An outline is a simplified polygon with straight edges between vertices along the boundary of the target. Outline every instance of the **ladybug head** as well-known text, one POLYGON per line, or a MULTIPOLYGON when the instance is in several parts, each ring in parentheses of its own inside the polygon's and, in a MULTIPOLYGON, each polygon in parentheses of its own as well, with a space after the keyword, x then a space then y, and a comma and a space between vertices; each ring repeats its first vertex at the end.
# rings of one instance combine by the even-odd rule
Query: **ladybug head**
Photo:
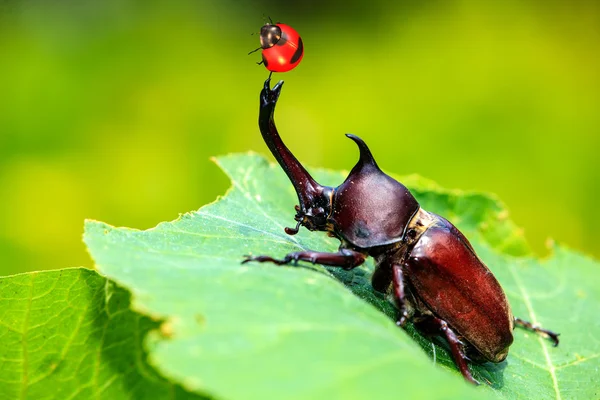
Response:
POLYGON ((282 32, 280 26, 269 24, 265 24, 261 29, 260 36, 260 40, 262 49, 267 49, 272 47, 279 42, 282 36, 282 32))

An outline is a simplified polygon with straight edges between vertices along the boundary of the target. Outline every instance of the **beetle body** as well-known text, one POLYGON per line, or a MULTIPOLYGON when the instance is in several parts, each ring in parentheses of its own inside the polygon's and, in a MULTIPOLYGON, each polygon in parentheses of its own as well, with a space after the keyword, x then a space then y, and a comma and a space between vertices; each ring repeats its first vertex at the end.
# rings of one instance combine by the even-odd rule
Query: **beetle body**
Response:
POLYGON ((466 380, 477 384, 467 365, 467 360, 481 362, 500 362, 505 359, 513 339, 512 332, 515 324, 529 328, 551 339, 558 345, 558 335, 513 317, 508 301, 499 283, 484 263, 480 260, 469 242, 457 228, 441 216, 425 211, 406 187, 381 171, 364 141, 353 135, 347 135, 359 148, 360 158, 343 183, 336 188, 319 185, 287 148, 281 139, 274 123, 274 110, 283 82, 279 82, 272 90, 268 78, 261 93, 259 125, 264 140, 294 186, 299 200, 295 216, 296 228, 286 228, 287 234, 296 234, 301 225, 313 231, 325 231, 341 241, 338 253, 325 253, 310 251, 291 253, 280 259, 264 256, 247 256, 246 261, 271 262, 279 265, 305 261, 349 269, 359 266, 369 255, 375 259, 375 269, 371 283, 376 290, 391 294, 399 310, 397 324, 403 327, 408 320, 422 333, 429 336, 442 336, 447 340, 454 360, 466 380))
POLYGON ((304 53, 303 42, 297 31, 288 25, 278 23, 276 24, 265 24, 261 29, 260 38, 262 53, 262 62, 267 69, 272 72, 286 72, 296 67, 302 59, 304 53))
POLYGON ((406 283, 414 295, 424 307, 418 309, 419 314, 434 315, 445 321, 460 334, 471 348, 466 349, 472 358, 496 362, 501 362, 507 357, 509 347, 513 341, 512 335, 514 319, 503 290, 489 269, 478 258, 467 240, 451 223, 439 216, 432 214, 419 220, 426 220, 425 230, 415 242, 402 265, 406 283), (475 357, 474 351, 482 357, 475 357))

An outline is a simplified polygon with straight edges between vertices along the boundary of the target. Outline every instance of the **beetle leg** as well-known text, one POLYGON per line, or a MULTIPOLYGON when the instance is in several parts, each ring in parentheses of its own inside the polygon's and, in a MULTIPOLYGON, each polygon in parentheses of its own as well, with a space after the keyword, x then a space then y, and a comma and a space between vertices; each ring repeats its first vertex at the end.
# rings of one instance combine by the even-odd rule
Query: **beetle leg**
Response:
POLYGON ((245 256, 246 258, 242 262, 242 264, 253 261, 260 262, 271 262, 278 265, 286 265, 292 263, 296 264, 299 261, 305 261, 310 262, 313 264, 318 264, 335 267, 340 267, 349 270, 361 265, 365 260, 366 256, 362 253, 348 249, 340 249, 339 253, 329 253, 309 251, 304 251, 289 253, 282 260, 275 259, 269 256, 245 256))
POLYGON ((555 347, 559 345, 559 339, 558 337, 560 334, 547 330, 541 328, 535 325, 528 321, 523 320, 519 318, 515 318, 515 326, 519 326, 525 329, 533 331, 538 334, 546 338, 550 339, 553 343, 555 347))
POLYGON ((394 295, 399 311, 399 315, 400 317, 396 324, 401 327, 405 325, 409 317, 405 302, 405 290, 404 286, 403 273, 400 265, 395 264, 393 267, 393 271, 392 278, 394 295))
POLYGON ((463 344, 455 333, 444 320, 436 317, 427 317, 419 321, 415 321, 415 327, 427 335, 433 335, 440 334, 444 336, 449 344, 453 359, 465 379, 466 380, 476 385, 480 384, 472 375, 468 367, 467 362, 468 358, 463 348, 463 344))
POLYGON ((445 336, 450 346, 451 351, 455 362, 464 378, 468 381, 476 385, 479 385, 479 381, 475 380, 470 371, 466 362, 467 358, 462 346, 462 344, 453 330, 448 326, 446 322, 436 317, 435 319, 437 323, 439 320, 440 329, 445 336))
POLYGON ((298 221, 295 227, 296 228, 293 228, 285 227, 284 230, 288 235, 294 235, 298 233, 302 222, 301 220, 299 221, 298 221))

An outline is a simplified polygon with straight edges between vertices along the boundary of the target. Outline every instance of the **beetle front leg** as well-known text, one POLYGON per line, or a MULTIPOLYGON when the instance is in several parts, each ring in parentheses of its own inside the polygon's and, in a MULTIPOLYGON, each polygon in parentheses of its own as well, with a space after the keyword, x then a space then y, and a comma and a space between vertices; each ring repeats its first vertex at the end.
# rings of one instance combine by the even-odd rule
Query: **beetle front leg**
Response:
POLYGON ((550 339, 555 347, 559 345, 559 337, 558 339, 559 334, 549 330, 543 329, 528 321, 519 318, 515 318, 515 325, 534 332, 546 338, 550 339))
POLYGON ((305 261, 317 264, 335 267, 340 267, 349 270, 354 268, 364 263, 366 256, 362 253, 348 249, 340 249, 339 253, 331 253, 308 251, 304 251, 289 253, 281 260, 273 258, 269 256, 244 256, 247 258, 241 262, 244 264, 252 261, 261 262, 270 262, 279 265, 285 265, 299 261, 305 261))
POLYGON ((467 361, 468 359, 463 348, 463 344, 455 333, 444 320, 436 317, 426 317, 419 321, 415 321, 415 327, 426 335, 435 335, 439 334, 444 336, 449 344, 453 359, 458 368, 465 379, 466 380, 476 385, 480 384, 472 375, 468 367, 467 361))

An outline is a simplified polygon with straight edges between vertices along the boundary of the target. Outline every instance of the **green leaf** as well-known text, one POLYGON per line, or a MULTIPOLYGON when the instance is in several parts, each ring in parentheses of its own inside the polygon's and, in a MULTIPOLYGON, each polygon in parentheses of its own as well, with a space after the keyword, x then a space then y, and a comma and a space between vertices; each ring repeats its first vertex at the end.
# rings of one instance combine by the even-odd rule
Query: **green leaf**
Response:
MULTIPOLYGON (((241 255, 252 252, 279 256, 298 249, 336 250, 337 242, 319 233, 302 232, 294 237, 283 234, 283 225, 293 222, 294 191, 280 169, 257 156, 227 156, 218 161, 232 179, 234 187, 222 200, 148 231, 114 228, 98 222, 87 222, 85 239, 100 269, 134 294, 89 270, 75 269, 34 273, 0 278, 0 399, 87 398, 197 398, 207 394, 222 398, 395 398, 402 396, 421 398, 485 398, 494 394, 504 398, 598 399, 597 375, 600 364, 600 346, 598 262, 557 246, 551 258, 541 261, 531 256, 524 239, 495 198, 478 194, 443 190, 433 183, 415 176, 403 178, 425 208, 451 218, 469 237, 479 253, 500 280, 517 315, 561 332, 561 346, 553 349, 546 340, 518 329, 507 362, 472 367, 475 377, 490 384, 475 389, 464 383, 443 346, 434 345, 409 327, 408 335, 393 324, 394 308, 368 285, 372 263, 350 272, 311 266, 300 268, 265 265, 240 265, 241 255)), ((343 174, 317 170, 314 175, 324 183, 335 185, 344 178, 343 174)))
MULTIPOLYGON (((556 349, 538 337, 519 330, 506 362, 473 367, 475 377, 490 384, 474 389, 463 382, 443 346, 433 345, 410 329, 408 335, 393 324, 393 307, 368 285, 372 263, 348 273, 310 266, 300 268, 250 264, 240 265, 244 253, 279 255, 302 249, 334 251, 339 243, 321 233, 302 232, 295 236, 284 235, 283 226, 293 224, 293 205, 297 202, 291 185, 279 168, 256 155, 221 157, 218 162, 232 180, 233 188, 217 202, 146 231, 112 227, 98 222, 87 222, 84 239, 100 271, 132 291, 134 310, 167 320, 161 329, 170 333, 168 338, 153 335, 148 361, 166 376, 191 390, 226 398, 424 398, 479 398, 494 394, 507 398, 595 398, 599 389, 591 382, 600 364, 600 326, 596 317, 600 302, 597 263, 560 247, 551 259, 542 262, 530 256, 524 240, 499 203, 488 196, 441 190, 434 184, 415 176, 403 180, 412 189, 424 208, 446 216, 461 228, 504 286, 516 315, 561 332, 562 344, 556 349), (418 344, 431 356, 424 355, 418 344)), ((345 175, 321 170, 313 173, 323 184, 338 185, 345 175)))
POLYGON ((95 398, 118 399, 145 398, 198 399, 202 397, 185 392, 181 387, 168 381, 156 373, 146 362, 146 351, 142 346, 142 340, 150 330, 156 329, 158 324, 147 317, 135 313, 129 309, 130 294, 92 271, 85 269, 68 269, 60 271, 36 272, 8 277, 0 278, 0 399, 50 399, 95 398))

